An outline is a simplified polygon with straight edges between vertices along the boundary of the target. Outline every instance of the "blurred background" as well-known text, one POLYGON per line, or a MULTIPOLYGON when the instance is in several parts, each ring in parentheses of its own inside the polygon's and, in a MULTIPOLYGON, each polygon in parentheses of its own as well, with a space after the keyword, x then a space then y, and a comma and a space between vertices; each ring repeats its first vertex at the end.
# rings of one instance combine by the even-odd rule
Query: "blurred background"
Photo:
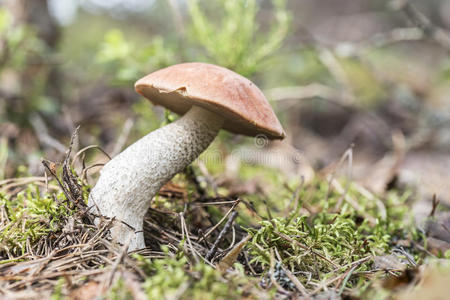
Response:
MULTIPOLYGON (((223 132, 212 148, 221 155, 220 166, 205 163, 219 186, 240 177, 239 164, 265 165, 288 178, 303 176, 306 180, 339 162, 344 153, 352 154, 352 176, 371 190, 379 193, 404 185, 412 186, 428 199, 436 192, 443 203, 450 204, 450 121, 450 0, 411 1, 331 0, 108 0, 0 0, 0 179, 43 174, 41 156, 56 162, 63 158, 75 127, 81 126, 74 150, 93 144, 99 145, 112 156, 173 117, 135 93, 133 85, 136 80, 160 68, 185 61, 205 61, 225 66, 251 79, 261 88, 273 106, 287 133, 286 141, 257 144, 252 139, 223 132), (228 159, 235 149, 252 149, 261 155, 228 159)), ((93 151, 89 158, 93 163, 105 157, 93 151)))

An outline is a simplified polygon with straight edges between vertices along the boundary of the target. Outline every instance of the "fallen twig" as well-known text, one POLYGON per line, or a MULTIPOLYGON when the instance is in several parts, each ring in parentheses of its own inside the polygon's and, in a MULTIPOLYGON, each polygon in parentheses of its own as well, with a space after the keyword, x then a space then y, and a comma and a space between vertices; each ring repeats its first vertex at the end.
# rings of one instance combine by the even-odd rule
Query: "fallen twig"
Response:
POLYGON ((220 233, 219 234, 217 238, 213 244, 211 248, 207 253, 205 257, 206 260, 211 260, 212 256, 213 257, 217 250, 218 245, 229 231, 231 228, 234 221, 238 215, 237 211, 233 211, 230 216, 227 222, 220 233))

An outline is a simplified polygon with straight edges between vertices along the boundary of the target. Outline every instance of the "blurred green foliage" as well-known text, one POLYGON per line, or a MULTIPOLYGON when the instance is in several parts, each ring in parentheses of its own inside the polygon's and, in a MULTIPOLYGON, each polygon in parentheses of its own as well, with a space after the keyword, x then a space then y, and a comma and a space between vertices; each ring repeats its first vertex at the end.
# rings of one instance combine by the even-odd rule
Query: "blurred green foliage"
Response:
POLYGON ((0 79, 3 85, 0 90, 2 98, 9 98, 10 103, 3 108, 0 105, 0 119, 12 121, 24 127, 28 125, 30 115, 37 112, 55 113, 58 108, 57 101, 49 98, 46 94, 46 90, 48 83, 48 74, 49 70, 48 66, 51 62, 52 58, 49 54, 48 48, 42 40, 38 38, 34 30, 28 26, 14 21, 13 17, 10 12, 5 9, 0 9, 0 79))
POLYGON ((4 179, 6 164, 8 156, 8 146, 7 139, 4 137, 0 137, 0 180, 4 179))
POLYGON ((5 9, 0 9, 0 39, 2 42, 0 46, 1 47, 0 70, 7 68, 14 68, 20 70, 26 65, 27 59, 31 54, 38 54, 43 51, 43 44, 35 35, 31 29, 25 26, 18 26, 14 25, 14 21, 10 12, 5 9))
POLYGON ((219 21, 211 18, 209 14, 205 13, 204 7, 207 1, 189 0, 189 12, 191 20, 190 31, 190 39, 195 45, 203 48, 207 55, 209 61, 231 69, 245 76, 250 76, 258 70, 267 58, 275 53, 281 46, 283 41, 286 37, 288 32, 290 21, 290 16, 286 8, 286 0, 273 0, 274 21, 270 28, 264 32, 260 32, 257 17, 259 7, 256 0, 225 0, 213 2, 209 1, 209 6, 213 6, 213 10, 221 12, 221 17, 219 21))
POLYGON ((339 62, 348 79, 349 87, 357 99, 355 104, 359 106, 368 108, 375 107, 381 103, 382 101, 386 99, 386 94, 385 90, 381 85, 372 71, 365 65, 361 63, 358 59, 340 58, 339 62))
POLYGON ((128 41, 123 32, 117 29, 110 30, 106 34, 97 55, 97 62, 104 64, 115 74, 114 78, 118 83, 129 84, 141 76, 159 68, 180 62, 180 56, 189 61, 206 61, 227 67, 245 76, 251 76, 265 65, 266 59, 273 55, 281 46, 288 33, 290 21, 290 16, 286 8, 286 0, 272 0, 274 19, 273 24, 265 31, 259 28, 258 21, 259 3, 255 0, 234 0, 206 1, 192 0, 188 2, 189 22, 186 26, 189 30, 186 41, 182 43, 170 43, 170 39, 157 35, 153 36, 150 43, 139 44, 128 41))
POLYGON ((121 83, 128 83, 134 81, 146 72, 173 64, 175 60, 174 49, 166 44, 165 40, 160 36, 153 37, 150 44, 144 45, 137 45, 125 39, 123 32, 117 29, 113 29, 106 33, 97 56, 97 61, 102 64, 105 64, 108 70, 116 71, 116 79, 121 83))

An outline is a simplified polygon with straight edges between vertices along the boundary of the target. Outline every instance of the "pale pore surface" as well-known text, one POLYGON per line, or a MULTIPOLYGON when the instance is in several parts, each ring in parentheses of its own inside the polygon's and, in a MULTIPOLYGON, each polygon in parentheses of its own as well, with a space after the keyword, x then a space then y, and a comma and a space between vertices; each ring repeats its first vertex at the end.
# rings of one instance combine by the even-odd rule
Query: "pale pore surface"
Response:
POLYGON ((178 120, 168 125, 158 129, 150 133, 130 146, 107 163, 103 168, 99 179, 89 196, 89 205, 93 212, 109 217, 113 217, 130 225, 133 229, 117 220, 112 229, 113 239, 120 243, 124 244, 130 239, 129 251, 145 247, 143 232, 143 220, 152 199, 162 186, 176 174, 180 172, 204 151, 214 139, 223 124, 223 119, 216 114, 199 107, 193 106, 185 115, 178 120))

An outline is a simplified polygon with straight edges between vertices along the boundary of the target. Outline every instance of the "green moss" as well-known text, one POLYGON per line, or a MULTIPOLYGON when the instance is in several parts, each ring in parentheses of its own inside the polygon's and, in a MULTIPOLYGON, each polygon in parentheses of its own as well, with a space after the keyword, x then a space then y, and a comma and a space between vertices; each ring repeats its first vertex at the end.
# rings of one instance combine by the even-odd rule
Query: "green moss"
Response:
MULTIPOLYGON (((353 272, 370 271, 373 261, 373 256, 389 253, 396 240, 418 237, 408 220, 408 208, 406 204, 409 194, 389 193, 384 200, 376 198, 367 197, 359 192, 351 185, 347 193, 359 205, 357 209, 345 201, 341 201, 342 195, 335 192, 328 192, 328 182, 318 180, 308 188, 304 188, 299 195, 299 205, 287 216, 280 216, 260 222, 260 229, 247 229, 252 236, 252 240, 248 247, 253 262, 261 265, 266 272, 271 263, 271 251, 277 251, 281 259, 281 263, 293 272, 301 272, 311 275, 312 282, 318 283, 331 276, 345 273, 353 263, 359 260, 364 260, 353 272)), ((365 281, 349 280, 346 285, 351 288, 355 285, 362 286, 365 281)), ((308 276, 300 276, 300 280, 306 284, 308 276)))
POLYGON ((142 267, 149 276, 142 285, 145 290, 149 299, 167 299, 178 295, 180 299, 240 299, 244 296, 247 296, 249 290, 255 287, 251 280, 245 276, 241 265, 236 265, 236 271, 232 274, 223 275, 212 267, 203 263, 200 263, 190 266, 185 256, 172 257, 168 256, 167 258, 150 260, 137 255, 135 257, 142 263, 142 267))
POLYGON ((71 211, 61 203, 66 199, 62 191, 55 194, 41 192, 40 188, 34 184, 30 184, 26 189, 20 192, 15 197, 0 193, 0 204, 4 209, 7 220, 2 228, 0 235, 0 253, 22 254, 25 253, 27 242, 31 245, 41 237, 47 235, 60 229, 59 225, 61 218, 71 215, 71 211))

